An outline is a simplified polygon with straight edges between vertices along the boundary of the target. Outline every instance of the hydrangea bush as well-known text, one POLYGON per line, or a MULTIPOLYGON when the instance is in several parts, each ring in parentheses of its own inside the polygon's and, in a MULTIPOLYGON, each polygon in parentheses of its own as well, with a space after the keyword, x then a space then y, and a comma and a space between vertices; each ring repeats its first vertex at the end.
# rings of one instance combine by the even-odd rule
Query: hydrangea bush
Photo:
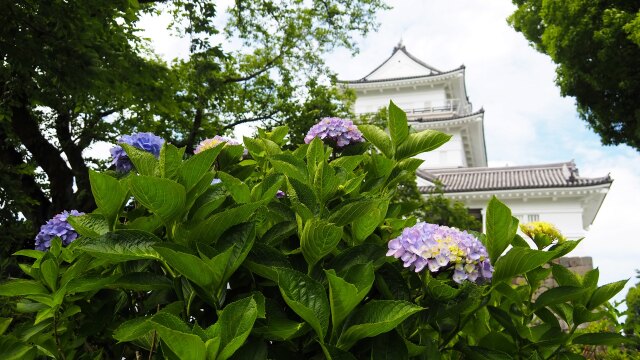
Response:
POLYGON ((581 278, 551 261, 570 252, 580 241, 567 240, 536 244, 535 249, 517 233, 518 221, 496 197, 488 203, 484 234, 423 223, 407 215, 408 208, 391 200, 399 182, 412 177, 422 161, 412 157, 443 145, 450 136, 434 131, 411 132, 405 114, 391 103, 387 132, 373 125, 356 126, 343 119, 324 119, 310 130, 304 144, 293 150, 283 150, 288 129, 282 126, 239 144, 219 137, 204 141, 191 158, 178 148, 148 133, 123 136, 113 155, 117 171, 89 172, 97 209, 90 214, 63 213, 44 225, 34 248, 18 251, 25 277, 0 284, 0 296, 16 305, 12 318, 0 318, 0 359, 54 358, 59 359, 473 359, 580 359, 571 350, 575 344, 606 345, 627 341, 616 333, 575 333, 578 326, 607 316, 602 306, 624 286, 625 281, 599 286, 597 268, 581 278), (560 286, 533 297, 541 281, 552 273, 560 286), (513 277, 524 277, 524 284, 513 285, 513 277))

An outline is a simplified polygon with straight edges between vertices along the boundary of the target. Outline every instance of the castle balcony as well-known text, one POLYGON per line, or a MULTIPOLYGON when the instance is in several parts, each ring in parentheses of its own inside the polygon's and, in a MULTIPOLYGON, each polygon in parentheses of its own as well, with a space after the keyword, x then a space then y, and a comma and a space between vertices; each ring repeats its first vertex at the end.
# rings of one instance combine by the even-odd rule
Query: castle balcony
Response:
MULTIPOLYGON (((471 104, 465 102, 461 102, 460 99, 447 99, 447 100, 435 102, 427 102, 425 107, 415 107, 401 106, 404 104, 399 104, 403 111, 405 111, 409 120, 436 118, 465 115, 471 113, 471 104)), ((359 112, 358 115, 373 114, 372 112, 359 112)))

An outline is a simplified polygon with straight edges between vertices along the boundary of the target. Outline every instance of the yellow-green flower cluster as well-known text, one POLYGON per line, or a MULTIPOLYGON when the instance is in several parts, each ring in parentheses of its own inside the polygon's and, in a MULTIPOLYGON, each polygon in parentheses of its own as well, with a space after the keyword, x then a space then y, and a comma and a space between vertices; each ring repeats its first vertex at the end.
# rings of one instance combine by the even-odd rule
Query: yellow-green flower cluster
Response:
POLYGON ((554 225, 550 223, 541 221, 535 221, 524 224, 520 224, 520 228, 522 232, 533 240, 539 248, 543 248, 549 245, 555 241, 558 243, 563 243, 566 239, 554 225))

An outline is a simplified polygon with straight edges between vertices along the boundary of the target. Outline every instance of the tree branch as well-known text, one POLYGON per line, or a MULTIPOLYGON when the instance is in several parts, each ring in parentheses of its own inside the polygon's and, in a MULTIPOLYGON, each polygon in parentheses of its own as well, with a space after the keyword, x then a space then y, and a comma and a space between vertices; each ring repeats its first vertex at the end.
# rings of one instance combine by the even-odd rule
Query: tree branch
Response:
POLYGON ((73 174, 62 157, 59 154, 58 149, 49 142, 41 133, 37 123, 27 106, 26 98, 17 99, 19 104, 11 107, 12 112, 11 125, 13 131, 22 143, 32 155, 38 166, 40 166, 47 175, 49 179, 53 211, 59 211, 64 209, 72 203, 73 193, 73 174))
POLYGON ((192 155, 196 137, 201 126, 204 115, 203 105, 198 105, 195 112, 194 121, 189 133, 185 146, 186 146, 186 152, 192 155))
POLYGON ((55 121, 55 129, 62 149, 66 155, 72 171, 75 178, 78 189, 74 197, 75 206, 84 211, 89 211, 95 209, 95 203, 93 198, 91 192, 88 170, 82 155, 82 148, 75 144, 72 138, 70 130, 70 123, 71 115, 69 111, 62 110, 58 110, 58 115, 55 121))
POLYGON ((278 111, 274 111, 270 113, 265 115, 263 115, 258 117, 241 119, 226 125, 221 129, 223 130, 227 130, 233 128, 238 125, 245 123, 260 121, 269 119, 273 119, 273 116, 278 113, 278 111))
POLYGON ((274 67, 276 62, 284 55, 280 51, 280 54, 267 62, 263 68, 255 72, 245 76, 241 77, 229 77, 222 82, 226 84, 237 82, 243 82, 254 78, 264 73, 274 67))

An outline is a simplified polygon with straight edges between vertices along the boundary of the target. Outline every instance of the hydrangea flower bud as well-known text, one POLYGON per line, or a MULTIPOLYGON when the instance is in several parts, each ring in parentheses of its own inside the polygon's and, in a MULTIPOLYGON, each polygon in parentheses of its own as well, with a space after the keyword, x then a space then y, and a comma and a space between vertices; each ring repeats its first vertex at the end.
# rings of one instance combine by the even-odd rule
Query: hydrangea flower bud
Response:
POLYGON ((493 269, 489 260, 487 251, 483 244, 475 237, 465 231, 454 228, 421 222, 412 227, 404 229, 401 235, 389 242, 387 256, 392 256, 401 259, 407 268, 412 268, 416 272, 420 272, 425 268, 434 273, 444 270, 454 269, 452 279, 459 284, 466 280, 474 282, 480 280, 487 280, 492 277, 493 269))
MULTIPOLYGON (((150 132, 145 132, 141 133, 136 133, 129 135, 123 135, 117 142, 121 144, 125 143, 141 150, 146 151, 152 154, 157 158, 164 143, 164 139, 150 132)), ((133 165, 122 147, 117 145, 110 149, 110 152, 113 159, 111 164, 115 165, 117 171, 125 173, 130 171, 133 167, 133 165)))
POLYGON ((341 148, 351 144, 364 141, 362 134, 352 121, 338 118, 324 118, 315 125, 311 127, 304 139, 305 143, 310 143, 314 138, 318 137, 324 142, 337 147, 341 148))
POLYGON ((78 237, 78 233, 73 228, 67 221, 68 216, 79 216, 85 214, 76 210, 71 210, 70 212, 66 211, 56 215, 45 224, 41 226, 40 230, 35 239, 35 249, 37 250, 46 251, 51 245, 51 240, 56 237, 60 237, 63 245, 67 245, 74 241, 78 237))
POLYGON ((554 225, 550 223, 541 221, 537 221, 519 225, 523 233, 532 239, 537 246, 541 249, 549 245, 555 241, 558 243, 563 243, 566 239, 554 225))

